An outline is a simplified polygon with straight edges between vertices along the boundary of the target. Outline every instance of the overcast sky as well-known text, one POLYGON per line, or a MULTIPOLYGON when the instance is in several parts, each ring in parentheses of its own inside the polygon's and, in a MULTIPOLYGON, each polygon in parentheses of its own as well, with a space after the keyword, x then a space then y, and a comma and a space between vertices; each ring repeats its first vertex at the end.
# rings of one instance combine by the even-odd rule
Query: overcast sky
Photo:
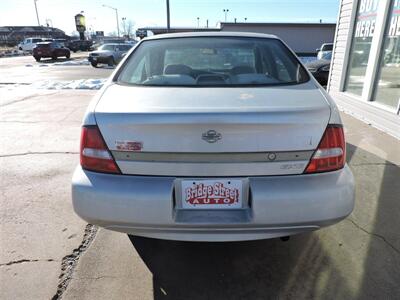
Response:
MULTIPOLYGON (((233 22, 234 18, 239 22, 243 22, 246 17, 248 22, 319 22, 319 18, 326 22, 336 22, 339 4, 340 0, 228 0, 170 0, 171 26, 184 26, 197 27, 197 17, 200 17, 200 26, 205 28, 206 20, 209 19, 209 26, 214 28, 219 21, 224 21, 225 17, 223 9, 229 9, 228 20, 233 22)), ((75 30, 74 15, 83 11, 86 18, 86 25, 94 30, 103 31, 107 33, 116 31, 116 19, 115 12, 111 9, 102 7, 103 3, 117 8, 119 13, 119 19, 124 18, 134 21, 135 27, 152 26, 166 26, 166 0, 41 0, 37 0, 38 13, 41 25, 46 25, 46 19, 50 19, 54 26, 63 30, 68 34, 75 30)), ((34 0, 0 0, 0 26, 13 25, 37 25, 34 4, 34 0)))

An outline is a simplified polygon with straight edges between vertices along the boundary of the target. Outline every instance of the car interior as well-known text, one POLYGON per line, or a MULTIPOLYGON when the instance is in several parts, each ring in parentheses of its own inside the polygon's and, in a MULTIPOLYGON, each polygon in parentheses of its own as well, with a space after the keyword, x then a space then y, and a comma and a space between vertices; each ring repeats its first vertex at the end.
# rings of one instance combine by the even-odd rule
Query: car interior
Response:
POLYGON ((127 63, 123 68, 118 80, 123 83, 145 85, 221 86, 228 85, 270 85, 290 83, 297 83, 307 80, 307 74, 295 58, 288 50, 282 52, 283 45, 258 43, 218 45, 207 42, 203 44, 188 47, 186 42, 182 45, 176 44, 171 44, 164 47, 156 47, 150 44, 156 43, 151 41, 142 43, 150 45, 148 50, 139 48, 137 52, 132 53, 127 63))

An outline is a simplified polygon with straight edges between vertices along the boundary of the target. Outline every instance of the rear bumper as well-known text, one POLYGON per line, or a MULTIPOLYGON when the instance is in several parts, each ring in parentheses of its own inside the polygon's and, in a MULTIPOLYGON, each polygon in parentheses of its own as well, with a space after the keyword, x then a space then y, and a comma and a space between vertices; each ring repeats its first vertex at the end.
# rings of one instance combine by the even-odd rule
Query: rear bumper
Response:
POLYGON ((33 51, 32 56, 37 57, 42 57, 46 58, 48 57, 52 57, 52 53, 46 52, 36 53, 38 52, 34 52, 33 51))
POLYGON ((135 235, 165 239, 199 241, 227 241, 260 239, 291 235, 316 229, 336 223, 350 214, 354 206, 354 178, 347 165, 343 169, 333 172, 319 174, 263 177, 248 177, 250 196, 249 207, 242 210, 187 211, 177 209, 174 193, 175 177, 160 177, 101 174, 82 170, 80 166, 75 171, 72 182, 72 196, 74 209, 78 215, 90 223, 110 229, 135 235))

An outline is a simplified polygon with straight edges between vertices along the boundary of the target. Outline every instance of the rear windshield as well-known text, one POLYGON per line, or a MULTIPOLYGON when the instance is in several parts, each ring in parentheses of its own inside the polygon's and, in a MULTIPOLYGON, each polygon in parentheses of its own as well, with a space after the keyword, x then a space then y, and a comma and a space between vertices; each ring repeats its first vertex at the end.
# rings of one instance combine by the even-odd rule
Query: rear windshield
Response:
POLYGON ((118 76, 118 82, 127 84, 157 86, 233 86, 294 84, 301 83, 309 80, 307 73, 295 57, 282 42, 276 39, 262 38, 211 37, 196 37, 192 38, 174 38, 144 41, 131 55, 118 76))
POLYGON ((130 50, 131 47, 132 49, 132 45, 118 45, 117 48, 122 51, 126 51, 130 50))
POLYGON ((35 43, 42 42, 42 39, 32 39, 32 43, 35 43))
POLYGON ((114 51, 115 45, 111 44, 106 44, 102 45, 100 48, 99 46, 99 50, 101 50, 114 51))
POLYGON ((323 46, 321 50, 324 51, 332 51, 333 49, 333 44, 327 44, 323 45, 323 46))

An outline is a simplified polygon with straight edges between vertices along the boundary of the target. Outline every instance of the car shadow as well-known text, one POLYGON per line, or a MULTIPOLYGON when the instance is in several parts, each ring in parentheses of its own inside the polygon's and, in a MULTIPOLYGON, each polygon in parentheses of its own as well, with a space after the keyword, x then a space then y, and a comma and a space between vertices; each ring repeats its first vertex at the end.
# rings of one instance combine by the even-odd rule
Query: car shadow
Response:
POLYGON ((112 66, 110 66, 106 64, 98 64, 96 68, 101 69, 115 69, 116 67, 116 65, 112 66))
MULTIPOLYGON (((158 240, 131 236, 130 240, 153 275, 153 287, 154 299, 269 299, 288 298, 292 295, 297 297, 310 299, 314 298, 319 279, 318 275, 330 269, 330 260, 319 243, 317 235, 313 234, 302 234, 291 238, 289 242, 283 242, 279 239, 262 240, 258 241, 219 243, 201 243, 158 240)), ((330 275, 329 279, 334 286, 340 286, 342 290, 337 295, 345 297, 350 294, 340 273, 330 275)))
POLYGON ((369 236, 369 242, 365 247, 363 266, 363 275, 356 299, 400 299, 400 235, 399 231, 400 225, 400 166, 351 144, 347 144, 347 161, 356 179, 356 204, 353 213, 350 217, 355 226, 365 235, 369 236))
MULTIPOLYGON (((295 235, 287 242, 276 239, 242 242, 216 243, 205 243, 170 241, 130 236, 130 241, 153 275, 153 291, 154 299, 330 299, 365 299, 380 298, 379 295, 396 295, 400 298, 400 292, 396 291, 400 269, 396 267, 400 260, 393 249, 385 248, 390 254, 391 262, 386 255, 380 255, 383 247, 387 247, 381 238, 372 236, 367 247, 360 241, 360 236, 365 235, 364 231, 352 228, 352 224, 344 220, 342 224, 331 230, 295 235), (364 248, 367 257, 359 257, 359 252, 354 249, 364 248), (353 269, 362 268, 361 279, 355 275, 353 269), (346 236, 351 228, 356 236, 346 236), (343 246, 335 241, 341 241, 350 245, 343 246)), ((390 219, 393 228, 388 231, 393 233, 399 228, 400 184, 393 188, 395 178, 399 179, 399 167, 389 163, 384 172, 379 192, 369 200, 378 202, 378 207, 373 224, 373 232, 385 232, 391 225, 385 222, 390 219)), ((377 178, 368 178, 365 174, 371 166, 365 165, 366 170, 361 170, 356 167, 360 160, 367 161, 380 161, 372 154, 349 144, 347 148, 347 158, 356 178, 358 190, 372 184, 377 178)), ((364 210, 363 204, 359 203, 355 210, 364 210)), ((355 211, 349 218, 354 218, 360 212, 355 211)), ((364 199, 357 196, 358 203, 364 199)))
POLYGON ((76 58, 68 58, 62 57, 62 58, 60 57, 55 60, 51 58, 43 58, 39 61, 36 63, 41 64, 54 63, 59 62, 63 62, 77 60, 76 58))

